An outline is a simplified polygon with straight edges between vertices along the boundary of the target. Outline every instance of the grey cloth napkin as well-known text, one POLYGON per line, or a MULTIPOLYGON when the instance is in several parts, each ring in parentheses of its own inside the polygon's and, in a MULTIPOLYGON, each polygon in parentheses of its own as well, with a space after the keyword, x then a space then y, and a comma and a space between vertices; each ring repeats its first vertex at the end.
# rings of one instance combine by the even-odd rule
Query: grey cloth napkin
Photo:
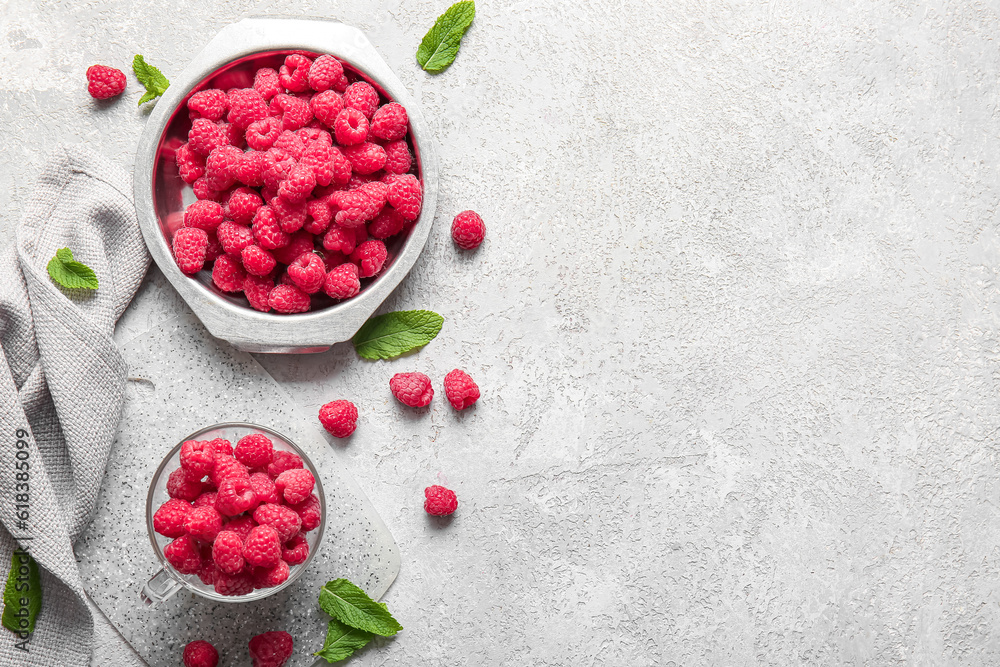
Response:
POLYGON ((112 339, 114 326, 136 292, 150 262, 138 225, 132 201, 130 176, 115 165, 82 149, 62 149, 50 158, 17 229, 17 244, 0 253, 0 343, 3 353, 0 376, 0 576, 5 576, 17 542, 28 550, 41 568, 42 606, 26 652, 17 647, 17 636, 0 627, 0 665, 24 667, 89 666, 95 625, 78 570, 72 544, 90 522, 124 401, 126 366, 112 339), (62 289, 49 278, 46 267, 58 248, 70 247, 76 258, 95 270, 101 286, 95 291, 62 289), (17 471, 17 451, 28 451, 28 503, 18 503, 17 471), (28 519, 19 518, 17 504, 28 504, 28 519), (27 449, 18 450, 17 440, 27 441, 27 449))

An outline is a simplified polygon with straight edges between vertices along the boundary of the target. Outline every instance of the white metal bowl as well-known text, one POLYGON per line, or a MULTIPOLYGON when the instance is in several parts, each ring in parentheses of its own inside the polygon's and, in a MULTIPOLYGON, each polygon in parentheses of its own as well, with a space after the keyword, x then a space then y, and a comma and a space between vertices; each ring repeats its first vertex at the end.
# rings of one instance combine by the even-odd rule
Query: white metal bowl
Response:
POLYGON ((140 227, 153 260, 212 335, 248 352, 287 353, 320 352, 332 344, 350 339, 409 272, 425 245, 435 215, 438 179, 437 155, 424 117, 406 89, 359 29, 325 19, 261 17, 245 19, 222 29, 191 62, 184 72, 172 78, 171 85, 152 111, 137 149, 134 183, 135 203, 140 227), (193 278, 182 273, 175 262, 168 239, 172 227, 177 228, 184 206, 194 199, 190 187, 182 181, 168 156, 161 149, 170 141, 183 136, 178 128, 186 126, 186 100, 192 93, 215 84, 230 88, 258 67, 291 52, 334 55, 387 96, 407 108, 418 179, 423 185, 423 205, 415 225, 388 243, 389 261, 379 276, 365 285, 357 297, 302 314, 263 313, 250 308, 244 297, 226 294, 214 287, 206 270, 193 278))

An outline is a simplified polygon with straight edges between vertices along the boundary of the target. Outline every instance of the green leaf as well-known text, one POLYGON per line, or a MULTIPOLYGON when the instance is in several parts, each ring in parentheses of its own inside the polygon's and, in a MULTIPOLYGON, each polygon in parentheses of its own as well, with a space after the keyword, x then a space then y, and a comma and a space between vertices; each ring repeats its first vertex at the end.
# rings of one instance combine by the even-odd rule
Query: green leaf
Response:
POLYGON ((441 329, 444 319, 439 314, 425 310, 412 310, 391 312, 371 318, 361 328, 352 339, 355 349, 361 357, 372 360, 379 359, 389 359, 424 345, 434 339, 441 329))
POLYGON ((433 73, 439 73, 452 64, 457 54, 463 37, 475 17, 475 5, 473 0, 464 0, 453 5, 437 19, 434 25, 423 38, 416 54, 417 61, 424 70, 433 73))
POLYGON ((38 565, 27 552, 19 549, 12 552, 11 563, 3 598, 4 607, 0 623, 9 630, 16 633, 30 633, 34 630, 36 618, 41 607, 42 593, 38 565))
POLYGON ((361 589, 349 581, 341 578, 327 583, 320 591, 319 605, 327 614, 351 627, 383 636, 391 636, 404 629, 388 611, 386 607, 375 602, 361 589))
POLYGON ((68 247, 57 250, 56 254, 47 265, 47 270, 51 278, 64 287, 74 289, 80 288, 85 289, 97 289, 99 284, 96 274, 91 268, 75 260, 71 251, 68 247))
POLYGON ((133 70, 138 80, 146 89, 146 93, 141 97, 138 103, 139 106, 160 96, 166 91, 169 86, 169 81, 156 67, 146 63, 142 55, 135 55, 133 62, 133 70))
POLYGON ((328 627, 328 631, 323 648, 314 654, 325 659, 331 663, 343 660, 349 657, 356 651, 362 648, 370 642, 374 635, 370 632, 348 626, 335 619, 330 619, 328 627))

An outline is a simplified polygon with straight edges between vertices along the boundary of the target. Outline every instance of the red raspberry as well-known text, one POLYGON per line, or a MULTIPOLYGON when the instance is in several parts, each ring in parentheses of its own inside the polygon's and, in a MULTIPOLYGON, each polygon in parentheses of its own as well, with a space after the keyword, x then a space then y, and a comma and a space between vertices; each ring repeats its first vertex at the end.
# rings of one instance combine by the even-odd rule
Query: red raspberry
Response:
POLYGON ((291 505, 291 507, 299 516, 301 520, 301 532, 308 532, 318 527, 322 520, 321 510, 318 497, 314 494, 310 494, 307 498, 300 503, 291 505))
POLYGON ((216 438, 209 442, 215 451, 217 456, 232 456, 233 450, 231 443, 227 440, 223 438, 216 438))
POLYGON ((248 146, 253 149, 259 151, 265 151, 272 147, 282 130, 282 124, 280 119, 273 117, 269 117, 253 123, 248 127, 245 136, 248 146))
POLYGON ((249 479, 249 473, 246 467, 235 459, 232 455, 220 453, 217 450, 214 468, 210 475, 211 481, 218 487, 223 480, 232 478, 249 479))
POLYGON ((187 644, 183 652, 182 660, 185 667, 217 667, 219 658, 217 650, 209 642, 201 640, 196 640, 187 644))
MULTIPOLYGON (((305 201, 292 202, 281 196, 270 199, 269 204, 276 215, 282 230, 289 234, 300 230, 306 221, 308 213, 307 205, 305 201)), ((310 250, 312 247, 312 241, 310 235, 310 250)))
POLYGON ((208 245, 206 249, 206 256, 205 263, 207 264, 213 262, 225 253, 215 233, 208 233, 208 245))
POLYGON ((275 250, 274 255, 277 260, 284 264, 289 265, 303 253, 312 252, 314 247, 313 236, 307 232, 303 231, 297 231, 291 235, 290 241, 287 245, 275 250))
POLYGON ((304 535, 299 534, 293 537, 284 544, 282 548, 282 560, 291 565, 297 565, 303 563, 307 559, 309 552, 309 548, 308 543, 304 535))
POLYGON ((223 116, 228 106, 228 100, 224 91, 217 89, 207 89, 194 93, 187 101, 187 106, 191 113, 192 120, 199 118, 206 118, 213 121, 219 121, 223 116))
POLYGON ((271 105, 272 110, 277 109, 282 112, 280 117, 283 129, 286 131, 291 130, 297 130, 307 125, 313 118, 313 114, 309 102, 303 99, 289 95, 277 95, 271 105))
POLYGON ((263 312, 270 312, 269 297, 270 293, 274 286, 273 278, 266 276, 259 277, 248 274, 244 282, 244 293, 253 309, 263 312))
POLYGON ((227 121, 242 130, 246 130, 253 123, 268 117, 269 113, 267 103, 260 93, 252 88, 230 90, 228 99, 229 103, 229 110, 227 116, 227 121))
POLYGON ((214 584, 216 593, 226 596, 233 596, 246 595, 254 591, 254 587, 252 577, 250 573, 242 572, 232 575, 221 572, 219 572, 216 577, 214 584))
POLYGON ((352 146, 347 146, 342 149, 343 153, 351 163, 353 171, 358 174, 365 175, 372 174, 380 170, 385 165, 386 159, 386 154, 382 146, 368 142, 352 146))
POLYGON ((272 461, 268 466, 267 471, 269 476, 273 478, 278 476, 282 472, 292 469, 303 467, 303 461, 298 455, 292 452, 280 450, 276 450, 273 455, 272 461))
POLYGON ((228 516, 235 516, 250 510, 256 506, 257 500, 248 478, 233 477, 223 479, 219 485, 216 502, 216 509, 222 514, 228 516))
POLYGON ((185 227, 177 230, 174 235, 172 244, 174 255, 179 267, 184 274, 195 274, 203 268, 208 244, 208 234, 202 229, 185 227))
POLYGON ((276 216, 268 204, 258 209, 253 220, 252 229, 253 235, 259 246, 267 250, 271 250, 289 245, 290 235, 282 231, 276 216))
POLYGON ((245 129, 237 126, 231 123, 221 123, 220 121, 219 126, 223 131, 227 138, 228 144, 234 147, 242 148, 244 144, 244 139, 245 129))
POLYGON ((296 535, 301 530, 301 520, 298 514, 288 506, 278 504, 273 503, 265 504, 258 507, 253 514, 254 521, 261 525, 267 525, 274 529, 282 542, 286 542, 296 535))
POLYGON ((275 488, 288 504, 294 505, 302 502, 310 495, 315 483, 312 473, 305 469, 292 469, 281 473, 275 479, 275 488))
POLYGON ((286 129, 281 132, 275 142, 273 147, 281 150, 288 154, 292 159, 296 161, 300 159, 305 148, 304 143, 300 137, 294 132, 286 129))
POLYGON ((334 225, 328 229, 323 238, 323 247, 328 250, 339 252, 345 255, 349 255, 356 248, 356 237, 354 231, 338 225, 334 225))
POLYGON ((217 497, 217 491, 205 491, 198 496, 193 502, 194 507, 202 507, 209 506, 214 508, 217 497))
POLYGON ((188 533, 193 537, 206 542, 212 542, 216 537, 222 528, 222 519, 221 515, 214 507, 204 506, 191 508, 185 526, 188 533))
POLYGON ((241 255, 244 267, 247 272, 254 275, 261 276, 267 275, 275 268, 276 261, 273 255, 259 246, 255 245, 249 245, 243 249, 241 255))
POLYGON ((292 283, 308 294, 319 292, 323 287, 326 277, 325 267, 321 258, 314 253, 304 253, 288 265, 287 271, 292 283))
POLYGON ((231 293, 237 293, 242 292, 247 273, 237 259, 230 255, 222 255, 215 261, 212 271, 212 281, 221 291, 231 293))
POLYGON ((271 292, 269 296, 269 305, 275 310, 280 313, 296 313, 307 312, 310 308, 311 304, 309 298, 310 296, 294 285, 277 285, 271 292))
POLYGON ((485 227, 482 218, 475 212, 469 210, 460 213, 454 218, 451 229, 452 238, 459 247, 469 250, 477 248, 481 244, 484 239, 485 233, 485 227))
POLYGON ((371 120, 369 132, 374 137, 388 141, 400 140, 407 135, 408 118, 405 108, 397 103, 391 102, 384 105, 377 110, 371 120))
POLYGON ((182 444, 179 457, 181 466, 193 476, 200 478, 211 473, 214 468, 216 453, 210 441, 199 441, 189 440, 182 444))
POLYGON ((457 508, 457 498, 454 492, 442 486, 436 485, 425 488, 425 496, 424 509, 428 514, 436 516, 443 516, 452 514, 457 508))
POLYGON ((157 509, 153 517, 154 531, 169 538, 176 538, 186 534, 185 522, 193 507, 187 502, 180 499, 170 499, 157 509))
POLYGON ((249 643, 249 648, 252 659, 252 667, 282 667, 293 652, 293 639, 289 633, 281 631, 273 631, 254 636, 249 643))
POLYGON ((228 135, 214 122, 207 119, 195 119, 188 134, 188 146, 195 153, 206 157, 212 150, 228 144, 228 135))
POLYGON ((454 369, 445 376, 444 381, 445 395, 455 410, 461 410, 470 406, 476 402, 480 396, 480 391, 477 385, 469 375, 463 371, 458 369, 454 369))
POLYGON ((337 117, 344 108, 343 100, 340 94, 331 90, 318 93, 310 100, 310 108, 316 118, 327 127, 333 128, 337 117))
POLYGON ((288 579, 290 573, 289 564, 280 559, 276 565, 270 568, 258 567, 254 568, 252 574, 255 588, 269 588, 280 585, 288 579))
POLYGON ((423 373, 412 372, 410 373, 397 373, 389 380, 390 388, 393 394, 400 402, 411 407, 424 407, 431 402, 433 395, 433 388, 429 377, 423 373))
POLYGON ((118 69, 102 65, 91 65, 86 72, 86 77, 88 81, 88 92, 93 98, 102 100, 116 96, 122 93, 126 87, 127 82, 124 73, 118 69))
POLYGON ((394 174, 402 174, 408 172, 411 166, 412 159, 406 140, 402 139, 401 140, 390 142, 383 147, 386 154, 386 161, 384 167, 385 171, 394 174))
POLYGON ((290 171, 287 177, 279 186, 279 197, 286 200, 291 203, 296 203, 304 201, 311 193, 316 184, 316 177, 314 171, 308 165, 297 164, 290 171))
POLYGON ((206 170, 204 178, 209 186, 217 190, 226 190, 236 181, 238 169, 244 158, 243 151, 231 145, 224 145, 213 150, 206 159, 206 170))
POLYGON ((373 239, 364 242, 356 248, 350 257, 351 261, 359 265, 359 277, 364 278, 375 276, 381 271, 387 258, 387 250, 384 244, 381 240, 373 239))
POLYGON ((339 80, 333 85, 332 89, 337 92, 343 94, 347 89, 350 83, 345 72, 345 74, 341 76, 339 80))
POLYGON ((333 124, 334 133, 338 144, 342 146, 351 146, 364 143, 368 137, 369 125, 363 113, 356 109, 344 108, 337 116, 333 124))
POLYGON ((367 119, 371 120, 379 105, 379 98, 378 94, 372 86, 366 82, 362 81, 358 81, 348 86, 344 94, 344 102, 346 107, 356 109, 362 112, 367 119))
POLYGON ((331 147, 333 143, 332 135, 321 127, 306 126, 298 130, 296 133, 303 142, 307 149, 313 144, 319 144, 327 147, 331 147))
POLYGON ((351 162, 343 154, 338 148, 333 147, 333 175, 331 183, 339 187, 345 185, 350 181, 353 169, 351 162))
POLYGON ((402 231, 407 222, 398 211, 390 206, 386 206, 368 226, 368 231, 371 236, 377 239, 384 239, 395 235, 402 231))
POLYGON ((240 537, 241 543, 241 553, 242 551, 242 544, 249 535, 250 532, 257 524, 250 515, 242 515, 229 519, 224 525, 224 529, 235 533, 240 537))
POLYGON ((190 147, 188 143, 184 143, 175 151, 175 161, 178 167, 180 176, 184 182, 190 184, 204 175, 204 157, 194 152, 190 147))
POLYGON ((388 202, 408 221, 416 220, 420 212, 422 201, 422 191, 420 182, 412 174, 405 174, 395 178, 389 186, 387 197, 388 202))
POLYGON ((368 219, 373 219, 386 203, 389 186, 379 181, 373 181, 360 185, 358 189, 366 193, 369 197, 369 206, 365 211, 365 217, 368 219))
POLYGON ((258 472, 250 475, 250 483, 255 495, 260 503, 274 503, 278 502, 278 498, 273 481, 265 472, 258 472))
POLYGON ((221 223, 216 231, 216 235, 225 252, 232 255, 240 255, 245 248, 253 244, 254 238, 251 229, 228 220, 226 220, 221 223))
POLYGON ((273 443, 267 436, 261 433, 252 433, 241 438, 238 442, 235 449, 235 458, 250 469, 256 469, 265 467, 271 462, 273 455, 273 443))
POLYGON ((331 297, 337 299, 346 299, 357 295, 360 291, 360 284, 358 268, 356 264, 350 263, 344 263, 328 272, 324 285, 324 292, 331 297))
POLYGON ((172 498, 177 498, 188 501, 193 501, 202 491, 202 483, 199 478, 202 476, 190 473, 183 468, 178 468, 169 475, 167 485, 167 489, 168 495, 172 498))
POLYGON ((195 574, 201 569, 202 563, 201 556, 192 537, 188 535, 184 535, 175 539, 163 549, 163 553, 168 562, 181 574, 195 574))
POLYGON ((308 81, 308 77, 312 62, 309 58, 300 54, 292 54, 287 56, 283 64, 279 70, 279 80, 282 86, 292 92, 303 92, 309 89, 308 81))
POLYGON ((224 219, 223 207, 219 203, 205 200, 199 200, 189 205, 184 211, 183 226, 187 228, 194 228, 201 229, 207 232, 215 230, 224 219))
POLYGON ((269 525, 259 525, 252 529, 244 544, 242 553, 245 561, 252 566, 261 567, 274 567, 280 559, 281 549, 281 543, 277 531, 269 525))
POLYGON ((202 567, 197 574, 200 580, 207 586, 213 586, 219 574, 218 568, 210 558, 206 561, 204 557, 202 567))
POLYGON ((345 438, 351 435, 356 429, 358 414, 357 408, 350 400, 337 400, 326 403, 319 409, 319 420, 327 431, 332 435, 339 438, 345 438))
POLYGON ((231 194, 226 204, 225 211, 230 219, 239 224, 249 225, 257 211, 263 206, 263 201, 258 192, 246 187, 238 187, 231 194))
POLYGON ((344 73, 343 67, 340 61, 336 57, 326 54, 318 57, 312 64, 308 73, 308 83, 310 88, 315 91, 320 92, 329 90, 340 78, 344 73))
POLYGON ((307 220, 303 227, 305 231, 315 235, 321 235, 328 229, 332 220, 332 213, 329 207, 323 199, 312 199, 307 202, 307 220))
POLYGON ((334 177, 334 149, 320 141, 312 142, 306 147, 298 165, 308 167, 313 171, 316 183, 321 186, 328 186, 334 177))
POLYGON ((246 186, 255 187, 259 187, 264 185, 263 176, 263 172, 266 162, 266 153, 260 151, 252 150, 246 152, 240 162, 235 169, 235 175, 238 181, 246 186))
POLYGON ((283 92, 279 79, 278 71, 270 68, 261 68, 257 70, 254 78, 253 87, 265 100, 271 100, 274 96, 283 92))
POLYGON ((192 189, 197 199, 202 200, 208 200, 221 202, 225 192, 215 189, 212 183, 204 176, 195 181, 192 185, 192 189))

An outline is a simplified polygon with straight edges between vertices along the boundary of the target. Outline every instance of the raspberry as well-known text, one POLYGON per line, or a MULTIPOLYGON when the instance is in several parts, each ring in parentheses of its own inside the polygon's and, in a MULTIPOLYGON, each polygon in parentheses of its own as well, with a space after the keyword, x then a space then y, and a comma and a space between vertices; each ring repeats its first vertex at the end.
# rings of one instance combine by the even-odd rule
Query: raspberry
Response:
POLYGON ((175 161, 178 167, 179 173, 184 182, 190 184, 204 175, 204 157, 194 152, 190 147, 188 143, 184 143, 175 151, 175 161))
POLYGON ((390 206, 386 206, 379 214, 368 226, 368 231, 371 236, 377 239, 384 239, 393 236, 401 231, 406 226, 407 222, 398 211, 390 206))
POLYGON ((288 579, 290 572, 288 563, 279 559, 278 563, 274 566, 269 568, 261 567, 254 567, 252 574, 255 588, 268 588, 280 585, 288 579))
POLYGON ((308 532, 318 527, 322 521, 322 517, 318 497, 314 494, 310 494, 307 498, 300 503, 291 505, 291 507, 299 516, 301 520, 301 532, 308 532))
POLYGON ((213 586, 219 573, 218 569, 210 557, 210 547, 209 549, 209 558, 206 563, 205 557, 202 558, 202 567, 197 574, 200 580, 207 586, 213 586))
POLYGON ((221 223, 216 231, 217 238, 221 244, 224 251, 229 254, 236 255, 240 255, 245 248, 253 244, 254 238, 250 229, 231 221, 226 220, 221 223))
POLYGON ((337 92, 343 94, 347 89, 350 83, 345 73, 340 78, 333 86, 332 89, 337 92))
POLYGON ((263 206, 263 201, 258 192, 246 187, 239 187, 234 190, 230 196, 225 207, 225 211, 229 218, 238 224, 249 225, 257 211, 263 206))
POLYGON ((200 478, 211 473, 214 468, 216 453, 210 441, 198 441, 191 440, 183 442, 180 452, 180 465, 192 476, 200 478))
POLYGON ((205 264, 213 262, 221 256, 225 254, 220 242, 218 240, 216 233, 208 233, 208 245, 206 249, 206 253, 205 264))
POLYGON ((361 185, 358 189, 366 193, 370 198, 369 206, 365 211, 365 217, 368 219, 373 219, 386 203, 389 186, 379 181, 372 181, 361 185))
POLYGON ((271 68, 261 68, 257 70, 254 78, 253 87, 265 100, 271 100, 274 96, 283 92, 279 79, 278 72, 271 68))
POLYGON ((177 230, 172 243, 174 255, 181 271, 186 274, 194 274, 203 269, 208 242, 208 233, 202 229, 185 227, 177 230))
POLYGON ((202 483, 200 480, 201 475, 194 475, 183 468, 178 468, 169 475, 167 485, 167 489, 168 495, 172 498, 177 498, 188 501, 193 501, 202 491, 202 483))
POLYGON ((223 208, 219 203, 205 200, 201 200, 192 203, 185 209, 183 219, 183 226, 189 228, 195 228, 205 230, 206 232, 215 230, 223 220, 224 216, 223 208))
POLYGON ((273 455, 273 443, 267 436, 261 433, 254 433, 245 436, 238 441, 235 450, 235 458, 250 469, 264 468, 271 462, 273 455))
POLYGON ((250 475, 249 481, 257 499, 261 503, 274 503, 278 502, 278 497, 272 480, 266 473, 258 472, 250 475))
POLYGON ((282 112, 280 118, 284 130, 297 130, 307 125, 313 118, 313 114, 309 102, 303 99, 288 95, 278 95, 272 103, 272 109, 277 108, 282 112))
POLYGON ((272 147, 282 130, 282 124, 280 119, 273 117, 269 117, 253 123, 248 127, 245 136, 248 146, 253 149, 259 151, 265 151, 272 147))
POLYGON ((170 499, 157 509, 153 517, 153 524, 155 532, 170 538, 180 537, 186 533, 185 522, 192 509, 191 505, 182 499, 170 499))
POLYGON ((259 246, 253 244, 244 248, 241 253, 244 268, 248 273, 259 276, 263 276, 269 274, 275 267, 276 261, 273 255, 259 246))
POLYGON ((457 498, 454 492, 442 486, 436 485, 425 488, 425 496, 424 509, 428 514, 436 516, 443 516, 452 514, 457 508, 457 498))
POLYGON ((353 167, 351 163, 338 148, 333 148, 333 175, 331 183, 339 187, 347 184, 351 178, 353 167))
POLYGON ((127 82, 124 73, 118 69, 102 65, 91 65, 86 72, 86 77, 88 81, 88 92, 93 98, 102 100, 116 96, 122 93, 126 87, 127 82))
POLYGON ((433 388, 429 377, 423 373, 413 372, 411 373, 397 373, 391 378, 389 383, 392 393, 400 402, 411 407, 424 407, 431 402, 433 395, 433 388))
POLYGON ((337 299, 346 299, 357 295, 360 291, 360 285, 359 274, 357 265, 349 262, 341 265, 330 270, 326 277, 324 285, 324 292, 331 297, 337 299))
POLYGON ((235 574, 242 571, 245 565, 243 555, 243 539, 235 532, 231 530, 227 526, 225 530, 220 531, 213 542, 212 553, 212 559, 221 572, 228 574, 235 574))
POLYGON ((272 462, 268 465, 267 472, 272 478, 276 477, 281 473, 287 470, 303 467, 303 461, 296 453, 287 451, 276 450, 273 455, 272 462))
POLYGON ((273 147, 266 152, 262 167, 261 176, 265 186, 276 191, 291 169, 295 164, 294 159, 284 151, 273 147))
POLYGON ((344 94, 344 99, 345 107, 357 109, 362 112, 367 119, 371 120, 379 105, 379 99, 378 94, 372 86, 366 82, 362 81, 358 81, 348 86, 344 94))
POLYGON ((345 438, 351 435, 356 429, 358 414, 357 408, 350 400, 337 400, 326 403, 319 409, 319 420, 327 431, 334 436, 340 438, 345 438))
POLYGON ((223 131, 230 146, 242 148, 244 141, 245 128, 239 127, 231 123, 221 123, 220 121, 219 126, 223 131))
POLYGON ((312 62, 309 58, 300 54, 291 54, 285 58, 284 64, 279 68, 279 81, 282 86, 292 92, 303 92, 308 90, 308 77, 312 62))
POLYGON ((270 312, 269 297, 270 293, 274 286, 274 280, 269 276, 255 276, 248 274, 244 282, 243 290, 252 308, 258 311, 265 312, 270 312))
POLYGON ((240 164, 243 160, 244 154, 240 149, 230 145, 224 145, 213 150, 206 159, 206 167, 205 178, 208 185, 217 190, 224 190, 230 187, 236 180, 236 175, 240 164))
POLYGON ((373 239, 364 242, 356 248, 350 257, 351 261, 359 265, 359 277, 364 278, 375 276, 381 271, 387 258, 387 250, 384 244, 381 240, 373 239))
POLYGON ((356 109, 350 108, 344 108, 337 116, 333 124, 334 133, 338 144, 342 146, 350 146, 363 143, 368 138, 369 124, 363 113, 356 109))
POLYGON ((325 127, 333 128, 336 118, 344 108, 343 100, 340 94, 331 90, 326 90, 315 95, 310 102, 310 106, 315 118, 319 120, 325 127))
POLYGON ((332 220, 332 213, 329 207, 323 199, 313 199, 307 202, 307 220, 303 227, 305 231, 315 235, 323 234, 329 227, 332 220))
POLYGON ((163 553, 168 562, 181 574, 195 574, 201 569, 202 563, 201 556, 192 537, 188 535, 184 535, 175 539, 163 549, 163 553))
POLYGON ((237 259, 230 255, 223 255, 215 261, 212 271, 212 281, 221 291, 231 293, 237 293, 242 292, 246 276, 246 272, 237 259))
POLYGON ((422 191, 420 182, 412 174, 405 174, 395 178, 389 186, 387 197, 388 202, 408 221, 416 220, 420 212, 422 201, 422 191))
POLYGON ((312 294, 318 292, 323 288, 326 278, 325 268, 322 259, 314 253, 304 253, 288 265, 287 271, 292 283, 298 287, 307 294, 312 294))
POLYGON ((316 185, 316 177, 314 171, 308 165, 297 164, 290 171, 287 177, 279 186, 279 197, 286 200, 291 203, 296 203, 304 201, 310 194, 316 185))
POLYGON ((253 219, 252 230, 254 238, 259 246, 267 250, 271 250, 289 245, 290 235, 282 231, 276 216, 268 204, 258 209, 253 219))
POLYGON ((251 509, 257 505, 257 500, 248 478, 236 477, 223 479, 219 485, 215 508, 222 514, 228 516, 235 516, 251 509))
POLYGON ((253 517, 247 514, 228 519, 224 524, 224 529, 234 532, 240 537, 241 541, 245 541, 250 532, 250 530, 258 525, 252 518, 253 517))
POLYGON ((246 186, 255 187, 259 187, 264 185, 263 172, 266 162, 266 153, 260 151, 252 150, 245 153, 242 159, 235 169, 235 175, 238 181, 246 186))
MULTIPOLYGON (((305 201, 292 202, 280 196, 270 200, 269 204, 273 210, 277 217, 282 230, 289 234, 300 230, 305 223, 308 213, 307 206, 305 201)), ((312 248, 311 235, 309 248, 312 248)))
POLYGON ((321 127, 315 127, 307 126, 298 130, 297 134, 308 149, 311 144, 319 144, 327 147, 331 147, 333 142, 331 134, 321 127))
POLYGON ((216 537, 222 528, 222 519, 221 515, 214 507, 204 506, 200 506, 190 510, 185 526, 189 534, 193 537, 206 542, 212 542, 216 537))
POLYGON ((303 563, 307 559, 309 552, 308 542, 304 536, 300 534, 293 537, 284 544, 282 548, 282 560, 291 565, 295 565, 303 563))
POLYGON ((308 73, 308 84, 311 89, 318 92, 327 91, 337 82, 344 73, 343 67, 340 61, 336 57, 326 54, 318 57, 312 64, 308 73))
POLYGON ((296 535, 301 530, 301 520, 298 514, 288 506, 277 504, 276 500, 271 503, 261 505, 253 512, 253 518, 259 525, 268 525, 276 531, 281 542, 286 542, 296 535))
POLYGON ((315 484, 315 480, 311 472, 305 469, 294 469, 283 472, 275 478, 275 486, 278 493, 287 503, 292 505, 303 502, 310 494, 315 484))
POLYGON ((480 396, 480 391, 477 385, 469 375, 462 370, 454 369, 445 376, 444 381, 445 394, 454 409, 459 410, 465 409, 475 403, 480 396))
POLYGON ((224 91, 217 89, 207 89, 194 93, 187 101, 187 106, 191 113, 192 120, 198 118, 206 118, 213 121, 219 121, 223 116, 228 106, 228 100, 224 91))
POLYGON ((293 652, 293 639, 289 633, 282 631, 273 631, 254 636, 249 643, 249 649, 252 660, 252 667, 282 667, 293 652))
POLYGON ((254 587, 252 577, 249 573, 243 572, 236 574, 227 574, 220 571, 217 575, 214 584, 215 591, 220 595, 229 596, 233 596, 246 595, 254 591, 254 587))
POLYGON ((343 147, 342 151, 345 156, 351 162, 352 168, 355 173, 363 175, 372 174, 382 169, 386 161, 386 153, 382 147, 374 143, 366 142, 361 144, 343 147))
POLYGON ((326 186, 331 183, 334 173, 334 148, 320 141, 312 142, 306 147, 298 165, 308 167, 313 171, 316 183, 321 186, 326 186))
POLYGON ((228 138, 225 132, 213 121, 206 119, 194 119, 188 134, 188 146, 195 153, 206 157, 212 150, 228 144, 228 138))
POLYGON ((269 117, 268 105, 259 92, 252 88, 230 90, 228 99, 229 103, 229 110, 227 116, 227 121, 242 130, 246 130, 253 123, 269 117))
POLYGON ((269 296, 269 305, 278 312, 283 313, 297 313, 306 312, 310 309, 310 305, 309 295, 304 292, 294 285, 278 285, 271 292, 269 296))
POLYGON ((218 456, 227 456, 232 457, 233 453, 233 449, 231 444, 228 440, 221 438, 216 438, 209 442, 218 456))
POLYGON ((259 525, 252 529, 244 544, 242 554, 247 563, 256 567, 274 567, 280 559, 281 543, 277 531, 269 525, 259 525))
POLYGON ((211 481, 218 487, 222 481, 232 478, 249 479, 249 474, 246 467, 235 459, 232 455, 217 452, 214 468, 210 475, 211 481))
POLYGON ((292 234, 288 244, 274 251, 275 258, 280 262, 287 265, 291 263, 302 254, 308 252, 312 252, 314 247, 313 236, 307 232, 303 231, 298 231, 292 234))
POLYGON ((406 136, 408 120, 407 112, 403 106, 393 101, 384 105, 377 110, 371 120, 369 132, 374 137, 388 141, 399 140, 406 136))
POLYGON ((219 658, 217 650, 209 642, 201 640, 196 640, 187 644, 184 649, 182 658, 184 667, 217 667, 219 658))
POLYGON ((460 213, 454 218, 451 229, 452 238, 456 244, 461 248, 469 250, 477 248, 481 244, 484 239, 485 233, 485 227, 482 218, 475 212, 468 210, 460 213))
POLYGON ((205 491, 198 496, 193 502, 194 507, 203 507, 207 506, 214 507, 217 497, 217 492, 213 491, 205 491))
POLYGON ((390 142, 383 147, 386 154, 386 161, 384 167, 385 171, 394 174, 402 174, 408 172, 411 166, 412 158, 409 149, 405 140, 401 140, 390 142))
POLYGON ((325 234, 323 238, 323 247, 328 250, 339 252, 348 255, 356 248, 356 237, 354 231, 335 224, 325 234))
POLYGON ((300 137, 295 132, 286 129, 281 132, 275 142, 273 147, 283 151, 296 161, 300 159, 305 148, 304 143, 300 137))

